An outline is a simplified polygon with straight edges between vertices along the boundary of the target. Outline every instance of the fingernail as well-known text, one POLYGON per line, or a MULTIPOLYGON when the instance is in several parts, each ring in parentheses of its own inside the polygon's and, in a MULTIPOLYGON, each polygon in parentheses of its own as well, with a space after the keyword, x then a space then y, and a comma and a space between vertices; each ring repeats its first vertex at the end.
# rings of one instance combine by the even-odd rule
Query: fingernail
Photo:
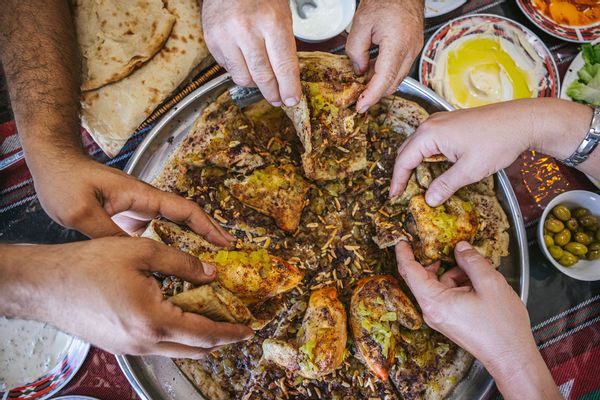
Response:
POLYGON ((296 105, 299 101, 298 98, 294 97, 291 97, 284 100, 284 104, 289 107, 296 105))
POLYGON ((469 243, 465 241, 461 241, 455 246, 455 250, 459 252, 461 252, 469 250, 472 248, 470 244, 469 243))
POLYGON ((205 263, 203 263, 203 269, 205 274, 207 275, 211 275, 215 273, 215 268, 213 265, 205 263))
POLYGON ((283 104, 279 101, 275 101, 271 103, 274 107, 279 107, 283 104))
POLYGON ((366 105, 362 104, 357 104, 356 108, 358 113, 362 113, 361 114, 367 111, 368 107, 366 105))
POLYGON ((442 203, 442 198, 439 193, 428 191, 426 194, 426 200, 427 204, 431 207, 436 207, 442 203))
POLYGON ((353 63, 354 72, 357 74, 360 74, 360 68, 358 64, 357 63, 353 63))

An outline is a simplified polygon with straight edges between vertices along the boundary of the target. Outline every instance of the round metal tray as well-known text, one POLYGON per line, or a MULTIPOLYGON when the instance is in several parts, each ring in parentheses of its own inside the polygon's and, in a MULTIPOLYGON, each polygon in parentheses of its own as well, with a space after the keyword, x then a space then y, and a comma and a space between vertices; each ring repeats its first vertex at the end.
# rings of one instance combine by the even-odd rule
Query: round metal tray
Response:
MULTIPOLYGON (((229 75, 225 74, 209 82, 196 90, 185 98, 161 119, 140 145, 125 168, 126 172, 147 182, 151 181, 161 169, 171 153, 186 135, 193 123, 205 106, 226 90, 234 85, 229 75)), ((156 356, 117 356, 118 363, 132 386, 141 398, 151 400, 204 399, 170 359, 156 356)), ((504 258, 499 269, 525 303, 527 299, 529 280, 528 251, 523 220, 516 198, 505 172, 501 171, 495 177, 497 194, 502 205, 507 214, 510 225, 510 255, 504 258)), ((493 387, 493 380, 479 362, 475 362, 469 373, 456 387, 450 395, 448 399, 485 399, 493 387)), ((436 94, 411 78, 407 78, 400 85, 396 94, 420 104, 430 113, 453 109, 450 105, 436 94)))

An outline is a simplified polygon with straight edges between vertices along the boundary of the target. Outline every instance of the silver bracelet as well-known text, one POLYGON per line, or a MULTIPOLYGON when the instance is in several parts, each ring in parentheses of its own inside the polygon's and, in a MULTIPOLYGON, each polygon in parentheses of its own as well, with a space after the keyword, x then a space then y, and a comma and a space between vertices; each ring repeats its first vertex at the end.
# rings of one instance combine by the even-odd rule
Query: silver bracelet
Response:
POLYGON ((564 164, 570 167, 574 167, 585 161, 596 147, 600 141, 600 107, 594 107, 592 120, 590 125, 590 129, 581 143, 572 155, 563 161, 564 164))

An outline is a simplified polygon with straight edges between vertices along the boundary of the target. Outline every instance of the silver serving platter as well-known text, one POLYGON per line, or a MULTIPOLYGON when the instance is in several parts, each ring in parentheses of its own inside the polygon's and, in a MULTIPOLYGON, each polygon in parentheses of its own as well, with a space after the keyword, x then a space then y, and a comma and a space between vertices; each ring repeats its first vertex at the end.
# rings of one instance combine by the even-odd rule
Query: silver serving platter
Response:
MULTIPOLYGON (((205 106, 234 85, 229 75, 225 74, 209 82, 196 90, 185 98, 162 118, 147 136, 125 167, 126 172, 147 182, 152 181, 172 152, 186 135, 193 123, 205 106)), ((178 369, 171 359, 157 356, 117 356, 118 363, 138 395, 145 400, 200 400, 205 399, 178 369)), ((510 222, 510 255, 504 258, 499 269, 524 302, 527 302, 529 279, 528 250, 523 220, 517 200, 506 174, 501 170, 495 177, 497 194, 510 222)), ((468 375, 460 382, 449 396, 449 399, 483 399, 488 397, 495 383, 479 362, 475 362, 468 375)), ((450 105, 436 94, 413 79, 407 78, 401 83, 396 94, 418 103, 430 113, 453 109, 450 105)))

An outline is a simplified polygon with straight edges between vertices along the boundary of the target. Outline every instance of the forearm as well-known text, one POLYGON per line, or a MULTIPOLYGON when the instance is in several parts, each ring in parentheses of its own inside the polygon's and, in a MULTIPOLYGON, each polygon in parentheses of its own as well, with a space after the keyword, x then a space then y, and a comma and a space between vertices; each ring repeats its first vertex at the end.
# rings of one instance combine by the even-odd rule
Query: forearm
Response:
MULTIPOLYGON (((0 276, 0 316, 4 316, 29 319, 36 319, 38 316, 36 311, 37 307, 36 303, 41 291, 39 286, 35 278, 35 269, 34 265, 38 246, 0 244, 0 276)), ((36 272, 39 274, 44 274, 41 264, 36 272)))
POLYGON ((554 381, 547 367, 535 345, 532 338, 532 344, 526 349, 518 349, 518 354, 504 359, 497 359, 491 362, 487 363, 486 367, 493 377, 499 390, 505 399, 510 400, 530 399, 533 400, 557 400, 562 398, 554 381))
POLYGON ((63 157, 70 154, 82 154, 79 132, 79 93, 80 63, 72 17, 67 0, 6 0, 3 4, 4 12, 0 14, 0 57, 5 72, 10 98, 22 144, 25 150, 29 166, 34 168, 48 157, 63 157))
MULTIPOLYGON (((528 107, 532 122, 532 138, 531 149, 550 155, 559 160, 563 160, 572 155, 584 138, 589 130, 593 112, 591 107, 570 101, 555 99, 535 99, 535 105, 528 107)), ((593 151, 587 160, 576 168, 600 179, 600 150, 593 151)))

